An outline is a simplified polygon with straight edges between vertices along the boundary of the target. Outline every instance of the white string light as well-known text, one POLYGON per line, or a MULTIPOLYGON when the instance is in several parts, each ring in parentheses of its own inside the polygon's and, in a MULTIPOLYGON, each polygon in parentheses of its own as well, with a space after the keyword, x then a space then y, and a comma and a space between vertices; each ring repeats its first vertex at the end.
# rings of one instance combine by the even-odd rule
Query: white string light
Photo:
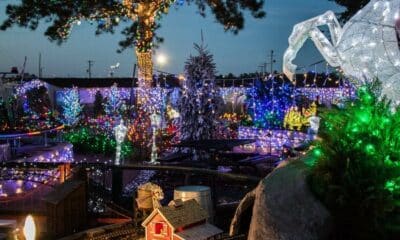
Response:
POLYGON ((382 94, 385 95, 396 104, 400 104, 400 53, 399 48, 400 26, 399 16, 400 6, 400 0, 372 0, 368 4, 346 23, 342 29, 333 12, 329 11, 322 15, 300 23, 295 26, 289 40, 289 46, 284 55, 283 72, 292 80, 297 67, 292 62, 300 49, 308 38, 312 40, 318 49, 329 64, 334 67, 341 67, 346 76, 353 78, 354 83, 358 86, 377 78, 382 82, 382 94), (317 28, 323 25, 328 25, 331 35, 331 41, 317 28))

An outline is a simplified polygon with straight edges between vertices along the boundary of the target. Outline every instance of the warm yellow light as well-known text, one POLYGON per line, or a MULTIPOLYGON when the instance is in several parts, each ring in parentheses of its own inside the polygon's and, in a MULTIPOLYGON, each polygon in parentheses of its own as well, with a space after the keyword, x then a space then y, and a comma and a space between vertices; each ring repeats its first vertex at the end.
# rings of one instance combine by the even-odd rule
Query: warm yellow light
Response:
POLYGON ((24 227, 23 228, 23 233, 25 237, 26 240, 35 240, 36 230, 36 229, 33 217, 30 215, 29 214, 26 218, 24 227))
POLYGON ((166 55, 162 54, 159 54, 156 59, 158 64, 161 65, 161 66, 166 64, 167 63, 167 59, 166 55))

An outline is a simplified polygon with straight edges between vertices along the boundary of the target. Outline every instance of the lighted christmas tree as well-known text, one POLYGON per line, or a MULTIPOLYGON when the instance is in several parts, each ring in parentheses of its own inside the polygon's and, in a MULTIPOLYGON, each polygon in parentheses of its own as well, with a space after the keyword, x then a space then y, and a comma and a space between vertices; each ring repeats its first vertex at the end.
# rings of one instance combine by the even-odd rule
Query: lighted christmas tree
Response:
POLYGON ((79 117, 82 111, 82 107, 80 103, 79 91, 77 87, 73 87, 73 88, 68 89, 67 88, 63 94, 63 98, 61 106, 62 107, 63 123, 68 126, 74 126, 79 121, 79 117))
POLYGON ((180 121, 181 140, 195 140, 210 139, 214 137, 215 130, 217 125, 218 109, 221 104, 221 100, 214 82, 216 70, 212 54, 209 53, 204 46, 195 44, 195 48, 198 53, 198 56, 190 56, 185 65, 185 72, 186 78, 180 108, 181 123, 180 121))
POLYGON ((317 142, 311 155, 316 162, 310 161, 313 165, 311 184, 312 188, 329 208, 338 227, 336 231, 338 235, 336 239, 393 239, 388 236, 399 236, 400 186, 400 108, 393 110, 390 104, 385 99, 381 100, 376 97, 375 86, 369 86, 358 89, 358 100, 349 103, 342 109, 337 109, 321 114, 322 122, 319 134, 323 141, 317 142))
POLYGON ((112 116, 119 116, 120 112, 122 109, 124 105, 124 102, 121 96, 116 83, 114 83, 110 89, 110 92, 107 98, 107 100, 104 104, 104 109, 107 115, 112 116))

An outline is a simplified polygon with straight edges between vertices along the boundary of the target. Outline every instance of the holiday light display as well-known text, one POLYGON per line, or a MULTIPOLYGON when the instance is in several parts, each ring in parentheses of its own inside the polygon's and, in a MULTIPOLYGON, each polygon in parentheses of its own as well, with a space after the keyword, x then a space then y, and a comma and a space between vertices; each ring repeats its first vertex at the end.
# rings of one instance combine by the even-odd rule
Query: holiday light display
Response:
POLYGON ((225 111, 228 111, 234 113, 239 113, 243 114, 245 111, 244 107, 246 103, 247 99, 247 94, 250 89, 249 88, 241 87, 232 87, 226 88, 220 88, 220 94, 223 100, 225 105, 230 107, 226 108, 225 111))
POLYGON ((295 91, 294 86, 290 83, 286 83, 274 78, 270 78, 265 82, 259 80, 255 81, 255 86, 252 87, 248 93, 248 98, 247 103, 248 113, 252 116, 253 124, 257 127, 264 128, 277 129, 281 128, 284 117, 285 112, 290 106, 294 105, 294 101, 295 91))
MULTIPOLYGON (((115 154, 116 142, 112 135, 113 135, 112 126, 115 126, 109 122, 104 122, 103 121, 104 125, 96 125, 88 124, 74 129, 64 134, 64 139, 73 144, 76 152, 87 153, 87 152, 94 153, 104 154, 106 156, 110 156, 115 154)), ((121 145, 121 158, 127 158, 133 154, 133 148, 129 141, 124 141, 121 145)))
POLYGON ((194 44, 195 49, 199 54, 195 56, 190 56, 185 65, 185 74, 186 78, 184 83, 184 87, 179 110, 181 116, 180 123, 180 133, 181 140, 193 140, 212 139, 214 136, 221 104, 222 100, 219 95, 217 87, 215 83, 215 75, 216 69, 212 54, 202 45, 194 44))
POLYGON ((283 65, 283 72, 292 80, 297 67, 292 62, 295 58, 298 52, 308 38, 312 40, 318 49, 329 64, 334 67, 341 67, 346 75, 352 78, 352 81, 358 86, 366 82, 370 82, 377 77, 382 83, 382 95, 386 95, 390 99, 396 104, 400 104, 400 53, 399 49, 400 37, 400 15, 399 11, 400 5, 400 0, 371 0, 368 4, 347 22, 342 29, 336 18, 334 13, 329 11, 322 15, 317 17, 295 25, 293 32, 289 39, 289 47, 284 54, 283 65), (331 34, 331 41, 317 28, 323 25, 327 25, 331 34))
POLYGON ((126 136, 127 131, 127 127, 124 124, 123 120, 121 118, 119 125, 118 125, 114 128, 114 132, 116 143, 116 152, 115 161, 115 165, 120 165, 121 161, 121 146, 126 136))
POLYGON ((61 107, 62 107, 63 119, 64 124, 70 126, 72 126, 76 124, 79 120, 79 116, 82 110, 82 107, 80 103, 79 92, 77 87, 72 87, 74 88, 68 89, 66 90, 63 95, 63 99, 61 107))
POLYGON ((309 108, 300 110, 299 111, 298 107, 294 106, 290 108, 286 111, 283 123, 283 126, 288 129, 293 130, 300 130, 304 127, 306 127, 310 125, 310 119, 311 117, 316 115, 317 113, 317 106, 315 102, 313 102, 310 106, 309 108))
POLYGON ((328 106, 333 104, 336 105, 340 102, 347 99, 347 100, 356 98, 355 89, 351 87, 335 88, 315 88, 309 87, 307 88, 296 88, 297 94, 298 95, 302 95, 306 97, 310 100, 314 101, 318 100, 320 104, 328 105, 328 106))
MULTIPOLYGON (((23 170, 16 168, 8 168, 4 167, 0 169, 0 202, 7 202, 18 199, 21 199, 38 189, 38 184, 47 185, 51 185, 58 182, 60 174, 57 168, 49 169, 40 171, 30 170, 23 170)), ((73 148, 72 144, 66 143, 59 143, 58 145, 40 154, 24 158, 23 161, 27 163, 70 163, 74 162, 73 153, 73 148)))
POLYGON ((154 32, 156 28, 156 18, 160 18, 163 13, 167 13, 170 6, 176 0, 167 0, 145 1, 123 0, 122 3, 126 10, 129 17, 138 23, 136 42, 136 53, 138 61, 139 72, 138 77, 140 87, 151 87, 153 76, 153 71, 152 52, 154 32))
POLYGON ((158 155, 157 150, 156 139, 157 129, 160 128, 161 124, 161 116, 155 112, 150 115, 151 126, 152 128, 152 143, 151 154, 151 158, 150 163, 153 164, 157 164, 160 162, 157 162, 158 155))
POLYGON ((239 127, 238 134, 238 139, 256 139, 256 143, 248 144, 242 147, 238 147, 238 150, 248 152, 254 152, 262 154, 269 154, 278 156, 282 156, 283 147, 286 146, 290 147, 294 147, 301 144, 307 139, 307 135, 305 133, 293 131, 282 130, 278 130, 262 129, 254 127, 239 127))
POLYGON ((47 89, 47 84, 37 79, 22 84, 15 88, 15 97, 18 98, 22 98, 23 100, 23 109, 25 114, 31 117, 34 117, 40 113, 36 112, 31 108, 34 106, 30 106, 30 103, 28 97, 28 93, 33 90, 38 89, 44 88, 47 89))
POLYGON ((117 84, 112 84, 114 85, 110 88, 110 92, 107 97, 107 101, 105 102, 104 107, 106 114, 110 116, 118 116, 120 113, 124 108, 125 104, 122 98, 119 93, 120 93, 118 89, 117 84))
POLYGON ((358 89, 357 99, 346 104, 343 109, 333 109, 321 114, 321 126, 319 130, 320 141, 315 141, 315 147, 310 153, 310 158, 308 162, 312 165, 311 185, 313 190, 329 209, 335 212, 335 223, 339 232, 344 239, 377 239, 388 234, 393 234, 391 226, 400 226, 400 222, 398 218, 400 193, 400 108, 393 109, 386 100, 380 100, 374 86, 363 86, 358 89))

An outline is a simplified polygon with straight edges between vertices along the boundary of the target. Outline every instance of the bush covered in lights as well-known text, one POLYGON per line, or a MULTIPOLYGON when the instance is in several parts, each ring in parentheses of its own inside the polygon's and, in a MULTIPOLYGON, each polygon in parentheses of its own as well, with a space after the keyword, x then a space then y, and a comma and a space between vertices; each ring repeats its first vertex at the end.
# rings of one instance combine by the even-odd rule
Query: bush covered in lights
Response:
MULTIPOLYGON (((97 131, 89 127, 85 126, 72 130, 64 135, 65 140, 73 144, 74 148, 74 151, 81 153, 88 153, 103 154, 106 156, 114 156, 116 147, 116 142, 113 136, 105 132, 97 131)), ((133 147, 129 141, 126 141, 122 143, 121 157, 126 159, 133 155, 133 147)))
POLYGON ((294 104, 294 86, 290 82, 286 82, 282 79, 273 77, 263 81, 259 80, 255 81, 255 86, 248 91, 247 104, 248 112, 252 118, 252 124, 257 127, 262 128, 280 129, 283 125, 283 120, 285 115, 285 111, 294 104))
POLYGON ((390 239, 400 233, 400 108, 393 110, 388 100, 376 98, 379 84, 375 83, 368 86, 363 87, 358 90, 358 100, 347 104, 342 110, 336 109, 322 114, 323 123, 320 130, 321 141, 317 142, 312 154, 316 160, 313 165, 310 179, 311 187, 332 212, 337 227, 338 239, 390 239))

